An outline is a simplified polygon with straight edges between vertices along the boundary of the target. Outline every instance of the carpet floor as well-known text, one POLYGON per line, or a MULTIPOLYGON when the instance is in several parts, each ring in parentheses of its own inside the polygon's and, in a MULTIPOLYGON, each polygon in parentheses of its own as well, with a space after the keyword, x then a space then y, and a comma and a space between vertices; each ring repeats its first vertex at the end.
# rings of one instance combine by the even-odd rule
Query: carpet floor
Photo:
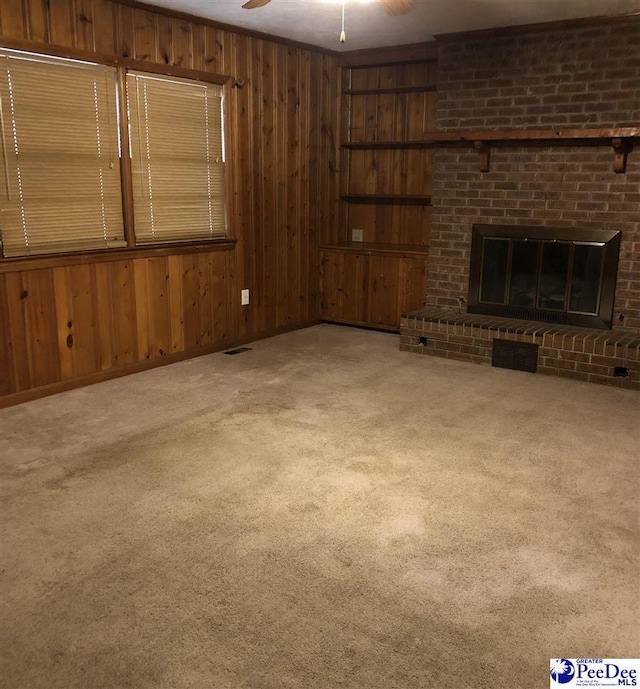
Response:
POLYGON ((234 356, 215 354, 27 403, 0 412, 2 440, 1 687, 8 689, 466 689, 531 689, 548 686, 550 657, 639 657, 639 394, 627 390, 400 353, 397 336, 324 324, 255 343, 250 351, 234 356))

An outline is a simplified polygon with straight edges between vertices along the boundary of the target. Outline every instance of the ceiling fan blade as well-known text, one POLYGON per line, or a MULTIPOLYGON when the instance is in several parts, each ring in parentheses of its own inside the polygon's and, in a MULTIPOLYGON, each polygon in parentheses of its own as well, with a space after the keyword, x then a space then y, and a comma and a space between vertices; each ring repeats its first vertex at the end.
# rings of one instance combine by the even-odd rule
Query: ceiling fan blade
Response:
POLYGON ((242 8, 247 9, 252 9, 261 7, 267 4, 271 0, 247 0, 249 1, 242 5, 242 8))
POLYGON ((412 0, 379 0, 388 15, 395 16, 404 15, 412 11, 414 8, 412 0))

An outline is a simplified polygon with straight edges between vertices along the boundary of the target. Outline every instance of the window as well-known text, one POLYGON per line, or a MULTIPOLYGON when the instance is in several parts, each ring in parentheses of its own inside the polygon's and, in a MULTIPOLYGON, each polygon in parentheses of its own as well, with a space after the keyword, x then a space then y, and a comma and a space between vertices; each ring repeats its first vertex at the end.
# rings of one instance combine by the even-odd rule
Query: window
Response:
POLYGON ((138 245, 226 237, 226 224, 224 184, 224 158, 222 108, 222 86, 134 72, 126 74, 131 148, 135 232, 138 245))
POLYGON ((4 50, 0 50, 0 125, 3 153, 0 200, 2 251, 5 257, 125 246, 123 226, 115 68, 83 62, 4 50))
POLYGON ((0 176, 0 223, 1 257, 10 258, 52 253, 226 238, 227 227, 224 177, 223 90, 219 84, 135 71, 78 60, 47 56, 0 48, 0 129, 3 157, 0 176), (120 133, 129 131, 129 151, 122 151, 120 133), (119 92, 119 84, 126 84, 126 94, 119 92))

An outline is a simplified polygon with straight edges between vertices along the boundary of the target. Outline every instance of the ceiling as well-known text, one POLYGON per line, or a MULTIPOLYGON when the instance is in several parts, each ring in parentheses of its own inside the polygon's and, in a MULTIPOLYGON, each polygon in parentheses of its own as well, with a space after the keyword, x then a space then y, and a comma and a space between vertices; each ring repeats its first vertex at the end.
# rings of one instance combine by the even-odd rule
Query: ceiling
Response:
POLYGON ((145 3, 171 9, 216 21, 337 51, 351 50, 417 43, 431 40, 437 34, 605 15, 612 15, 639 12, 639 0, 413 0, 416 10, 405 16, 389 17, 376 0, 370 0, 366 5, 360 0, 345 0, 346 43, 342 44, 338 41, 341 21, 341 0, 272 0, 266 7, 250 10, 242 9, 243 0, 145 0, 145 3))

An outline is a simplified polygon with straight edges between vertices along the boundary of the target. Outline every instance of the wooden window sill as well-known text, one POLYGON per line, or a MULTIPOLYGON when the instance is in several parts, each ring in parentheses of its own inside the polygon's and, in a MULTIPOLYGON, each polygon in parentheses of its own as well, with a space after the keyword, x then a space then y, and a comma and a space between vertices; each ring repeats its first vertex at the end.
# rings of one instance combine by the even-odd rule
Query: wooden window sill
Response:
POLYGON ((44 269, 64 266, 79 265, 175 255, 221 251, 232 251, 238 241, 234 239, 226 239, 207 242, 199 242, 164 244, 160 246, 150 246, 130 248, 99 250, 62 254, 53 254, 37 256, 0 259, 0 274, 19 271, 44 269))

